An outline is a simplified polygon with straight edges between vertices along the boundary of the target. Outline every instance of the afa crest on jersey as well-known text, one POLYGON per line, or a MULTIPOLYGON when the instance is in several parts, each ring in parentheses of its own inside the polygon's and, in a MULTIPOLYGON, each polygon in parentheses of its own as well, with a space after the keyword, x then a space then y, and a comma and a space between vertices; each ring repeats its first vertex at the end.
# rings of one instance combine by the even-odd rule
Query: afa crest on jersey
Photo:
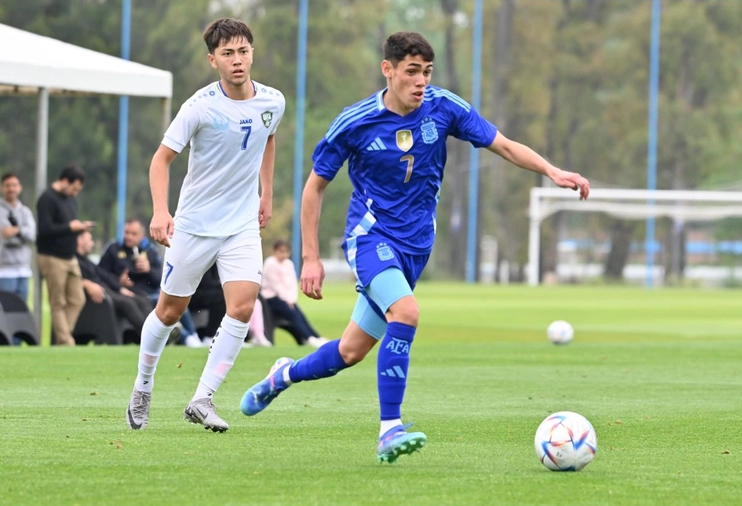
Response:
POLYGON ((377 245, 376 249, 378 257, 381 261, 388 261, 394 259, 394 252, 387 244, 382 242, 377 245))
POLYGON ((426 118, 421 126, 422 139, 425 144, 432 144, 438 140, 438 134, 436 126, 434 121, 430 118, 426 118))
POLYGON ((403 151, 408 151, 412 148, 413 144, 413 138, 411 130, 400 130, 396 132, 396 143, 399 148, 403 151))
POLYGON ((261 118, 264 125, 267 128, 271 125, 273 117, 273 113, 270 111, 266 111, 261 114, 261 118))

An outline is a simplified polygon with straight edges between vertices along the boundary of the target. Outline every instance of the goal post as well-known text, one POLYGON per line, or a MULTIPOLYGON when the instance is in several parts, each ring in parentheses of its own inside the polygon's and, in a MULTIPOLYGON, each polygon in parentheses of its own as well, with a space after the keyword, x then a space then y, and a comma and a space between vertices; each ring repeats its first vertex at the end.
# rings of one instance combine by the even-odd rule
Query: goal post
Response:
POLYGON ((639 220, 651 217, 669 217, 687 222, 712 221, 730 217, 742 217, 742 192, 726 191, 662 190, 620 189, 591 189, 589 199, 585 201, 579 201, 577 194, 569 189, 553 187, 533 187, 530 192, 527 281, 530 286, 538 285, 541 223, 548 217, 559 211, 592 212, 602 212, 617 218, 633 220, 639 220))

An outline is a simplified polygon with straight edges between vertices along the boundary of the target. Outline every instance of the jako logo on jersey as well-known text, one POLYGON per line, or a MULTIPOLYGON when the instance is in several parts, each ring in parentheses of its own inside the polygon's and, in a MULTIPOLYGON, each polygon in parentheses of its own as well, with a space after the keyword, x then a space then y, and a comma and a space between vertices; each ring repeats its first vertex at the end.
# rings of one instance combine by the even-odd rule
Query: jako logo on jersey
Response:
POLYGON ((268 128, 272 122, 273 114, 273 113, 269 111, 266 111, 262 113, 261 118, 265 127, 268 128))
POLYGON ((377 252, 378 258, 382 261, 388 261, 394 258, 394 254, 391 248, 385 243, 379 243, 377 246, 377 252))
POLYGON ((412 132, 409 130, 401 130, 396 132, 396 141, 397 145, 401 150, 405 151, 409 151, 413 145, 413 141, 412 132))
POLYGON ((421 126, 422 137, 425 144, 431 144, 438 140, 438 134, 436 126, 433 120, 429 118, 426 118, 421 126))
POLYGON ((377 137, 370 145, 366 147, 366 150, 372 151, 379 150, 385 150, 387 149, 379 137, 377 137))
POLYGON ((215 115, 212 122, 213 127, 217 130, 222 131, 227 130, 229 126, 229 118, 220 112, 215 110, 215 115))
MULTIPOLYGON (((395 338, 392 338, 385 348, 389 350, 395 354, 409 354, 409 343, 403 340, 395 338)), ((399 377, 404 378, 403 372, 399 377)))
POLYGON ((240 125, 248 124, 252 124, 253 120, 250 118, 246 119, 241 119, 240 121, 240 125))

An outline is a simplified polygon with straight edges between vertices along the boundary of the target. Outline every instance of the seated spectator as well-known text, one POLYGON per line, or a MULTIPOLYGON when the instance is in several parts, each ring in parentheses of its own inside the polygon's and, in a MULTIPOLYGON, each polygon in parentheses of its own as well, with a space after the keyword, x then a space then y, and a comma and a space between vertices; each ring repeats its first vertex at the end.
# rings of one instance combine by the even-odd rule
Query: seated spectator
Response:
POLYGON ((114 309, 117 315, 121 316, 130 322, 136 331, 136 338, 130 342, 138 342, 142 327, 147 316, 153 307, 151 302, 147 296, 136 293, 121 285, 119 278, 94 263, 88 257, 94 246, 94 242, 90 232, 84 231, 77 236, 77 256, 83 280, 83 287, 89 301, 100 305, 107 297, 112 300, 114 309))
MULTIPOLYGON (((154 244, 145 237, 144 227, 140 221, 135 219, 129 219, 125 224, 123 242, 112 242, 100 258, 99 267, 117 276, 122 286, 136 293, 147 295, 154 305, 160 297, 160 282, 162 275, 162 259, 154 244)), ((190 312, 186 310, 180 321, 182 328, 179 344, 186 344, 187 341, 194 345, 196 340, 200 341, 190 312)))
MULTIPOLYGON (((189 310, 194 314, 201 310, 208 310, 208 323, 202 330, 204 342, 208 345, 219 327, 226 311, 226 305, 216 263, 215 263, 204 275, 189 303, 189 310)), ((264 335, 262 307, 259 300, 256 300, 256 304, 249 322, 249 328, 246 345, 269 347, 273 345, 264 335)))
POLYGON ((261 293, 273 314, 288 321, 290 325, 284 328, 291 334, 299 345, 307 344, 317 348, 327 342, 311 325, 297 304, 298 296, 298 281, 294 265, 290 258, 291 250, 287 241, 279 240, 274 243, 273 254, 264 261, 261 293))

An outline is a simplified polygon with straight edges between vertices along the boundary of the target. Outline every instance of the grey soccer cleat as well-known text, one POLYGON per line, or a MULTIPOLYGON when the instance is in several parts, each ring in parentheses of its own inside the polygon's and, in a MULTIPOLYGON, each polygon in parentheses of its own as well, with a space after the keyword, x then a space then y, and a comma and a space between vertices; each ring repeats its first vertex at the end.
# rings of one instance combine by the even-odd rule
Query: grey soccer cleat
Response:
POLYGON ((145 429, 148 424, 149 413, 151 400, 151 393, 138 391, 135 387, 132 392, 126 415, 127 424, 130 429, 137 430, 145 429))
POLYGON ((183 416, 184 420, 188 421, 194 424, 202 424, 205 429, 209 429, 215 432, 225 432, 229 427, 226 421, 221 418, 216 412, 216 408, 213 404, 211 398, 203 398, 190 402, 185 409, 183 416))

